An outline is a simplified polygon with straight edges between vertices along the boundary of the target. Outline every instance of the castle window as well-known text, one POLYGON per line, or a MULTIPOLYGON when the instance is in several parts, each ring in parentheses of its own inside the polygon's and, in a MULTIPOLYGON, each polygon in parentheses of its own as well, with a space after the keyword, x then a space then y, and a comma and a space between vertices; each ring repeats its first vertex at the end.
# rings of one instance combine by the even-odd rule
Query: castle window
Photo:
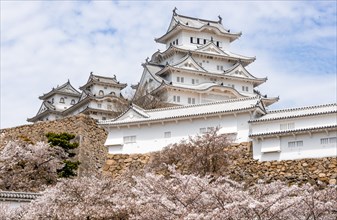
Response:
POLYGON ((97 106, 98 108, 102 108, 102 104, 98 103, 97 106))
POLYGON ((184 77, 177 77, 177 82, 179 82, 183 83, 184 81, 184 77))
POLYGON ((65 103, 64 99, 65 98, 61 97, 59 102, 61 103, 65 103))
POLYGON ((124 143, 124 144, 131 143, 136 143, 136 136, 125 136, 123 137, 124 143))
POLYGON ((173 96, 173 100, 174 102, 178 102, 179 104, 180 100, 180 96, 173 96))
POLYGON ((195 98, 188 98, 188 104, 195 104, 195 98))
POLYGON ((176 39, 176 45, 178 45, 178 39, 176 39))
POLYGON ((204 44, 206 44, 206 39, 204 39, 204 44))
POLYGON ((197 44, 200 44, 200 38, 197 38, 197 44))
POLYGON ((106 120, 106 117, 102 117, 102 120, 106 120))
POLYGON ((171 132, 164 132, 164 138, 171 138, 171 132))
POLYGON ((294 123, 282 123, 284 124, 280 124, 280 130, 285 130, 294 129, 295 128, 294 123))
POLYGON ((54 102, 54 98, 52 98, 51 101, 52 105, 54 102))
POLYGON ((337 143, 337 137, 331 137, 330 139, 329 137, 329 141, 330 145, 332 143, 337 143))
POLYGON ((190 37, 190 43, 193 43, 193 37, 190 37))
POLYGON ((100 90, 99 92, 99 96, 103 96, 104 94, 103 90, 100 90))
POLYGON ((333 144, 337 143, 337 137, 332 137, 328 138, 321 138, 320 141, 321 144, 330 144, 328 143, 333 144))
POLYGON ((107 107, 108 110, 112 110, 112 105, 108 104, 107 107))
POLYGON ((249 91, 248 86, 245 87, 247 92, 249 91))
POLYGON ((289 148, 298 147, 302 147, 303 145, 303 141, 290 141, 292 142, 288 142, 288 146, 289 148))
POLYGON ((73 105, 75 104, 75 99, 72 99, 70 104, 73 105))
POLYGON ((320 141, 321 144, 328 144, 329 142, 329 138, 321 138, 320 141))

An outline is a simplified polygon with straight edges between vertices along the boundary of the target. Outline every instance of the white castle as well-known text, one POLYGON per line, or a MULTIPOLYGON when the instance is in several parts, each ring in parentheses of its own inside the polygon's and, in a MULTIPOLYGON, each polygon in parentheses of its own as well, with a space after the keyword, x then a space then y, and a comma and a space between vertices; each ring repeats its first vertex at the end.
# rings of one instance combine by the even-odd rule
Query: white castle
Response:
POLYGON ((99 120, 103 120, 116 117, 126 103, 126 101, 120 92, 128 85, 124 84, 118 82, 115 76, 113 77, 107 77, 95 75, 91 73, 86 84, 80 87, 81 92, 78 91, 71 85, 69 80, 64 84, 53 89, 49 92, 39 97, 43 102, 36 116, 35 116, 26 120, 29 122, 33 122, 53 120, 82 113, 88 115, 93 118, 99 120))
MULTIPOLYGON (((331 104, 273 111, 268 111, 266 107, 278 101, 278 97, 269 97, 260 94, 256 88, 268 79, 256 77, 246 69, 247 65, 251 64, 256 58, 240 55, 229 51, 230 43, 240 37, 242 33, 233 33, 223 27, 221 17, 215 21, 190 17, 178 14, 174 8, 171 21, 165 34, 154 41, 166 45, 166 51, 156 51, 143 65, 144 70, 139 83, 131 87, 136 89, 134 100, 139 105, 133 104, 125 111, 117 117, 111 117, 108 112, 117 111, 110 108, 100 111, 92 106, 99 103, 96 90, 96 97, 91 99, 85 106, 91 110, 91 116, 100 120, 99 124, 109 132, 105 145, 110 153, 144 153, 159 150, 171 143, 175 143, 194 135, 203 133, 219 127, 219 133, 227 134, 236 142, 253 141, 253 158, 261 160, 280 160, 318 157, 337 156, 337 104, 331 104)), ((45 100, 38 114, 33 119, 40 120, 51 112, 43 114, 47 105, 52 104, 49 93, 40 98, 45 100)), ((78 103, 62 112, 63 116, 83 112, 84 107, 76 107, 81 101, 80 97, 78 103)), ((75 99, 81 95, 68 84, 72 95, 70 99, 75 99)), ((114 109, 118 108, 118 103, 123 103, 123 98, 113 96, 117 104, 114 109)), ((119 85, 117 89, 122 89, 125 84, 118 84, 114 81, 110 86, 119 85)), ((57 99, 61 97, 53 93, 57 99)), ((61 110, 63 106, 59 104, 61 110)))

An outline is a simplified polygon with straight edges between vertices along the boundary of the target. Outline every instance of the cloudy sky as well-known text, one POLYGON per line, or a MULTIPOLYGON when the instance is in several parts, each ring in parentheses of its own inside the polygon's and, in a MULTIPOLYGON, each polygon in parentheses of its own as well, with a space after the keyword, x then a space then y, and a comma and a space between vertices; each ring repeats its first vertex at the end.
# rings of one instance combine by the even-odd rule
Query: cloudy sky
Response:
POLYGON ((336 1, 164 1, 7 1, 1 0, 1 128, 16 126, 26 124, 26 119, 35 115, 42 103, 37 97, 50 91, 52 87, 63 84, 69 79, 75 88, 85 84, 91 70, 95 74, 108 76, 117 75, 118 80, 129 85, 137 83, 142 73, 141 63, 159 49, 163 50, 165 46, 154 43, 154 38, 163 35, 168 27, 174 6, 178 8, 177 13, 216 21, 218 14, 222 16, 224 26, 234 32, 242 31, 242 36, 231 45, 231 51, 248 56, 256 56, 256 61, 248 66, 248 70, 258 77, 268 77, 268 81, 257 89, 270 96, 280 96, 280 101, 269 109, 274 109, 321 104, 336 102, 336 46, 336 1))

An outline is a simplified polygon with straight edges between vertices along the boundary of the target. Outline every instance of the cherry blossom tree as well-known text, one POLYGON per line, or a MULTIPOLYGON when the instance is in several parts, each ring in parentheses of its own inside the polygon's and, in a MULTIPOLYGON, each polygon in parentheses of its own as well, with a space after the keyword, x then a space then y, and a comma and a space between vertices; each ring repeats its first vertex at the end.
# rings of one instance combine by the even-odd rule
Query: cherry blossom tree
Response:
POLYGON ((131 178, 127 177, 115 179, 88 177, 67 180, 65 179, 44 191, 41 197, 16 212, 16 217, 10 219, 89 219, 232 219, 322 219, 335 220, 337 216, 337 187, 328 187, 320 191, 309 185, 299 186, 288 186, 280 182, 269 183, 260 183, 246 189, 244 184, 233 181, 225 177, 216 178, 207 176, 201 177, 192 174, 186 175, 177 172, 174 168, 169 167, 170 176, 166 176, 149 173, 131 178))
POLYGON ((4 190, 19 191, 38 191, 43 190, 46 185, 55 184, 57 180, 57 169, 61 169, 63 166, 62 160, 66 158, 64 150, 59 147, 50 147, 47 143, 39 142, 33 145, 26 142, 16 141, 10 141, 0 153, 0 189, 4 190))

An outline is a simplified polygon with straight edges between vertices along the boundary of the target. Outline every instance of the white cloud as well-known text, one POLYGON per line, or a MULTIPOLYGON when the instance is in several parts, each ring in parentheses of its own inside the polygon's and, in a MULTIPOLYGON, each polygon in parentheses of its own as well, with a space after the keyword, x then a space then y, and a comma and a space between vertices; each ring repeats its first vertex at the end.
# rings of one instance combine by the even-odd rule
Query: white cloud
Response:
POLYGON ((35 115, 41 103, 38 96, 49 91, 53 87, 69 79, 76 88, 85 83, 90 72, 103 75, 116 75, 121 82, 136 83, 140 78, 142 71, 141 63, 158 49, 164 49, 163 45, 156 44, 153 39, 162 35, 166 31, 172 15, 172 9, 176 6, 180 14, 216 20, 218 15, 222 16, 224 26, 234 32, 243 31, 242 37, 232 45, 232 51, 245 55, 257 57, 257 61, 249 66, 249 70, 254 74, 261 77, 268 76, 269 80, 260 89, 271 97, 280 95, 281 101, 276 107, 307 105, 336 101, 336 58, 336 25, 336 6, 334 2, 318 1, 303 2, 299 1, 196 1, 169 2, 165 1, 90 1, 86 2, 74 1, 51 2, 35 1, 1 1, 1 128, 24 124, 26 119, 35 115))

